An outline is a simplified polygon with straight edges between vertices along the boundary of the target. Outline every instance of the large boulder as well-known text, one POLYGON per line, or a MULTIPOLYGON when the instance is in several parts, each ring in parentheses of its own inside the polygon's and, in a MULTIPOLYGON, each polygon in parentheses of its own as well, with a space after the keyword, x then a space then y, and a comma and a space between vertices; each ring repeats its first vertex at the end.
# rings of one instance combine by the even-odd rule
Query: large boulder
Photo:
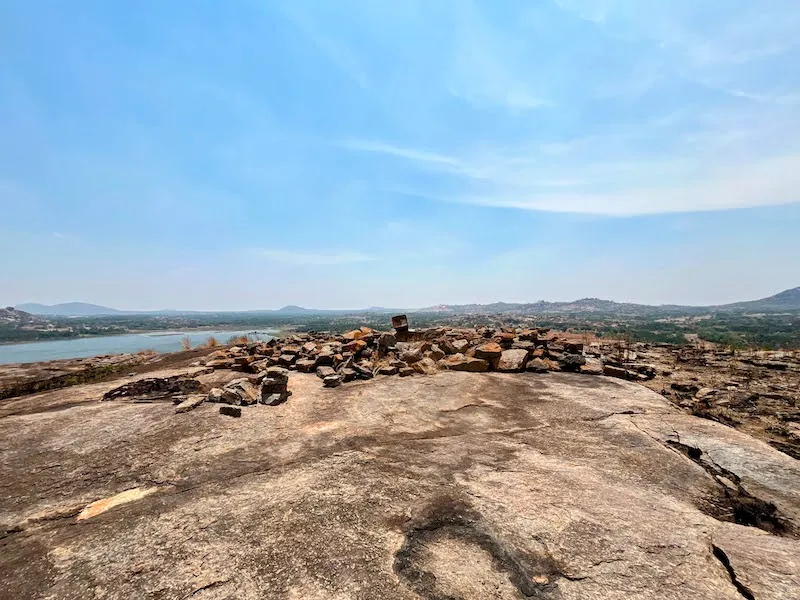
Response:
POLYGON ((522 372, 525 368, 526 362, 528 355, 528 351, 523 349, 509 349, 503 351, 497 365, 497 370, 505 372, 522 372))

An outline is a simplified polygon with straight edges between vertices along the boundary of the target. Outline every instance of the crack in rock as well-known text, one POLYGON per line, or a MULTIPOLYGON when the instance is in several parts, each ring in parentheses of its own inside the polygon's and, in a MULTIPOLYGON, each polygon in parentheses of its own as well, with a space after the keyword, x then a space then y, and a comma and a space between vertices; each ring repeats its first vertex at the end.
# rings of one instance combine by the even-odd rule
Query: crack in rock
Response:
POLYGON ((727 571, 732 583, 742 597, 748 600, 755 600, 755 597, 752 591, 739 580, 735 571, 726 553, 719 547, 712 543, 712 550, 714 555, 727 571))
POLYGON ((795 537, 796 533, 790 522, 780 514, 775 504, 763 500, 749 493, 742 484, 739 476, 716 463, 702 449, 675 440, 667 440, 664 444, 671 449, 684 455, 704 469, 720 486, 723 492, 724 502, 719 511, 703 511, 721 521, 732 521, 741 525, 756 527, 775 535, 795 537))

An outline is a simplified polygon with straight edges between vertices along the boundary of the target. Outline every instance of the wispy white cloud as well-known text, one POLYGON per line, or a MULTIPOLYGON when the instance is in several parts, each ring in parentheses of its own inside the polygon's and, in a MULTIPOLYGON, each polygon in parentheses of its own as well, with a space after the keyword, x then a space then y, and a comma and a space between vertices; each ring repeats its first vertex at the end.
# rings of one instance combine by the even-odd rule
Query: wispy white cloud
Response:
POLYGON ((257 254, 272 261, 292 265, 334 265, 365 262, 375 260, 373 256, 363 253, 355 251, 320 251, 316 252, 296 251, 285 249, 258 249, 257 254))

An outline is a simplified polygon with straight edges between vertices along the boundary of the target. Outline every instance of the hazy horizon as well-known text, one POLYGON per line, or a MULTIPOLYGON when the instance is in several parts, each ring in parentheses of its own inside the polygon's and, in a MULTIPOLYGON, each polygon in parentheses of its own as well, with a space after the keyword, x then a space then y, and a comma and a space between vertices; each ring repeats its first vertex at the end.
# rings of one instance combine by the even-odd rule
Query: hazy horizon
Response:
MULTIPOLYGON (((468 301, 464 302, 438 302, 422 306, 384 305, 374 304, 368 304, 357 306, 334 307, 326 306, 313 306, 290 303, 279 306, 267 307, 254 307, 235 309, 203 308, 188 309, 184 307, 134 308, 115 306, 84 300, 72 300, 57 302, 20 302, 11 306, 20 306, 28 304, 35 304, 47 306, 53 306, 65 304, 89 304, 117 310, 124 312, 156 312, 160 311, 215 312, 249 312, 277 310, 288 307, 297 307, 312 310, 331 310, 335 311, 348 310, 359 311, 372 308, 414 310, 431 308, 437 306, 450 306, 476 304, 509 303, 535 303, 540 301, 551 302, 570 302, 586 299, 612 300, 619 303, 650 304, 648 303, 639 303, 628 300, 591 296, 579 296, 581 297, 553 299, 542 298, 522 300, 514 300, 498 299, 481 302, 468 301)), ((668 303, 652 304, 657 305, 677 304, 685 306, 706 306, 762 299, 800 286, 791 286, 762 296, 742 298, 723 303, 704 304, 668 303)), ((3 306, 10 306, 6 302, 3 306)))
POLYGON ((561 301, 590 297, 645 304, 712 305, 766 297, 800 283, 800 40, 800 4, 792 0, 635 3, 619 0, 455 0, 378 3, 368 0, 163 3, 33 3, 11 0, 0 9, 3 56, 0 69, 0 300, 6 305, 84 301, 125 310, 255 310, 292 304, 314 308, 425 307, 438 304, 561 301))

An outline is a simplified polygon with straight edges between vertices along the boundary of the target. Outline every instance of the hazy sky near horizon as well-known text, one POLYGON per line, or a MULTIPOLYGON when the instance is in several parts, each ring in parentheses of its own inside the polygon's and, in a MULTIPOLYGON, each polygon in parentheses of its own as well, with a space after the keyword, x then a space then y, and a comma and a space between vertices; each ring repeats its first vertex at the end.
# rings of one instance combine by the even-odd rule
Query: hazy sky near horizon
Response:
POLYGON ((295 304, 320 308, 417 307, 443 303, 566 300, 589 296, 646 303, 708 304, 757 298, 800 285, 800 5, 796 0, 650 0, 414 0, 378 2, 371 0, 199 0, 195 2, 9 0, 0 10, 0 303, 87 301, 125 309, 253 309, 295 304))

